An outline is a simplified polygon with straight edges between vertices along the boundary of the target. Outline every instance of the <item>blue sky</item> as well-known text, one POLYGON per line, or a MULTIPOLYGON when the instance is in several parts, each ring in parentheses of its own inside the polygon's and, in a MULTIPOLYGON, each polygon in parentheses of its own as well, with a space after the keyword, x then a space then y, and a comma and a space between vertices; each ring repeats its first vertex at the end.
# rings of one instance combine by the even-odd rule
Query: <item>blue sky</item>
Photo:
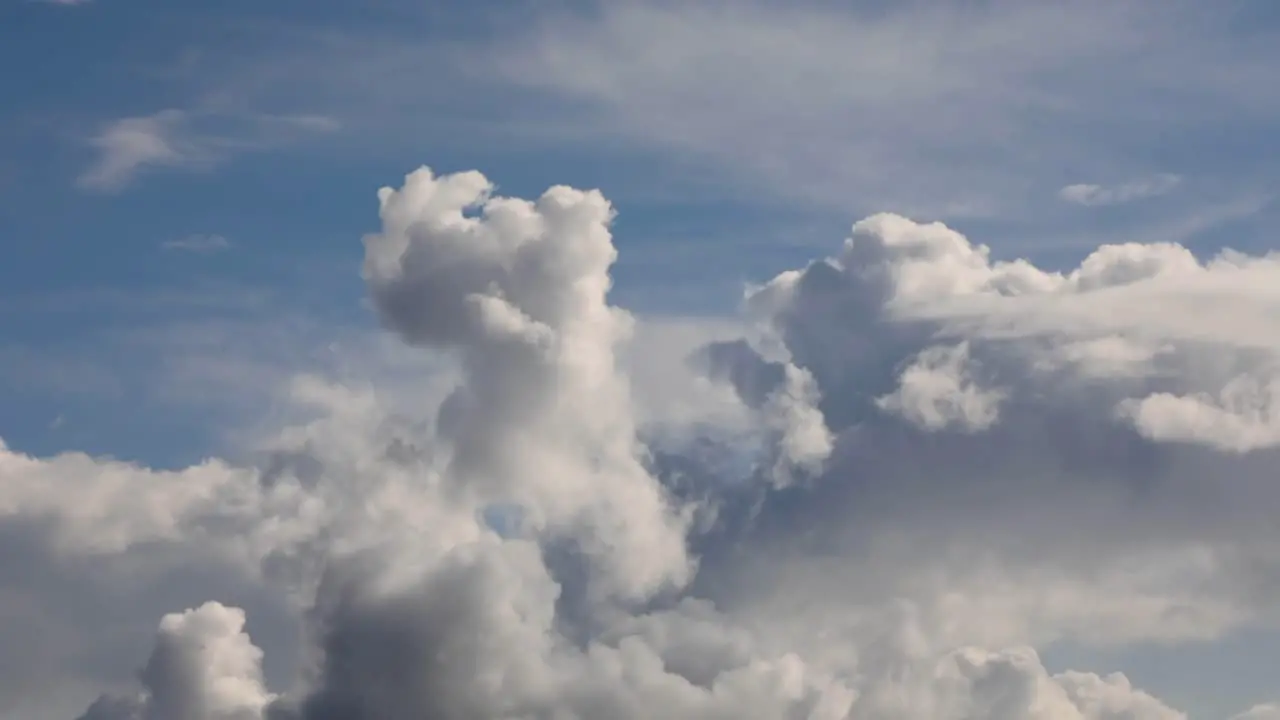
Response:
MULTIPOLYGON (((376 229, 377 191, 423 163, 442 172, 479 168, 507 194, 528 197, 555 183, 602 188, 618 208, 615 302, 641 313, 689 316, 732 315, 744 285, 837 251, 852 222, 879 210, 944 221, 1005 257, 1029 257, 1043 266, 1068 266, 1101 243, 1178 242, 1206 255, 1227 246, 1256 254, 1276 249, 1280 171, 1280 4, 1265 0, 1045 3, 646 3, 279 0, 176 3, 162 0, 0 1, 0 395, 0 434, 11 447, 40 456, 76 448, 172 467, 230 449, 242 424, 271 410, 270 387, 297 370, 360 361, 378 324, 364 303, 361 236, 376 229)), ((1116 661, 1187 704, 1199 701, 1143 650, 1116 661)), ((1240 640, 1246 655, 1280 659, 1280 640, 1240 640)), ((1244 678, 1240 693, 1261 694, 1264 678, 1244 678)), ((1199 700, 1216 712, 1226 699, 1199 700)))
MULTIPOLYGON (((618 141, 588 148, 562 139, 526 144, 507 129, 548 100, 533 97, 509 104, 503 90, 468 89, 455 68, 436 73, 396 67, 394 78, 378 77, 389 55, 445 43, 474 42, 477 53, 510 21, 497 11, 387 3, 373 9, 342 3, 219 4, 216 10, 162 3, 10 3, 3 7, 3 81, 10 97, 2 116, 0 224, 7 261, 0 268, 0 321, 6 343, 4 434, 20 447, 49 451, 80 445, 155 462, 190 460, 203 450, 205 417, 174 425, 192 407, 171 407, 163 427, 147 427, 150 413, 138 411, 139 382, 149 382, 180 331, 206 321, 259 332, 289 322, 370 327, 358 274, 362 234, 371 230, 377 187, 395 182, 419 163, 450 171, 482 166, 508 193, 527 194, 557 182, 610 188, 621 213, 616 230, 627 261, 618 269, 618 297, 630 306, 665 312, 731 312, 742 280, 760 278, 812 255, 761 229, 773 225, 788 234, 803 214, 783 203, 764 209, 723 193, 685 194, 683 161, 657 159, 649 149, 618 141), (110 150, 101 143, 115 123, 167 113, 180 119, 142 128, 176 147, 173 163, 140 158, 103 182, 85 181, 110 150), (328 73, 351 57, 351 72, 329 83, 328 73), (649 180, 673 183, 675 194, 650 192, 649 180), (294 68, 295 53, 305 64, 320 56, 320 67, 294 68), (282 76, 257 88, 256 72, 282 76), (97 423, 127 412, 128 425, 97 423), (495 131, 472 131, 472 123, 493 123, 495 131), (198 238, 222 238, 200 251, 198 238)), ((820 220, 801 220, 801 233, 837 243, 847 218, 833 212, 820 220)))

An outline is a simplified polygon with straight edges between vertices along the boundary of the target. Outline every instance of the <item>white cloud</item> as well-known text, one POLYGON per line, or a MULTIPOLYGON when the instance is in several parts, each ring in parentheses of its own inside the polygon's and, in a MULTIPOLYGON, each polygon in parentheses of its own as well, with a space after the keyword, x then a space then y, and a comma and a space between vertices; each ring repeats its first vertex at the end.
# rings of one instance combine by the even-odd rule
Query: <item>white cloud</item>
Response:
POLYGON ((230 249, 231 243, 223 236, 215 234, 195 234, 172 240, 164 241, 161 245, 162 249, 202 254, 216 253, 230 249))
POLYGON ((912 364, 901 373, 897 391, 877 399, 877 405, 884 410, 896 413, 927 430, 938 430, 954 426, 970 431, 984 431, 997 421, 1002 393, 998 390, 985 390, 974 384, 966 367, 968 360, 968 345, 962 344, 952 347, 932 347, 921 352, 912 364))
POLYGON ((1227 254, 1204 263, 1177 246, 1105 246, 1068 272, 1047 272, 1026 261, 1001 262, 951 228, 883 214, 859 222, 838 255, 783 274, 750 293, 743 336, 716 326, 688 366, 668 356, 641 372, 645 356, 695 345, 688 337, 667 340, 609 301, 613 208, 601 193, 555 186, 532 201, 501 197, 480 173, 437 175, 424 167, 379 193, 381 229, 365 239, 364 277, 380 319, 395 337, 454 370, 402 386, 301 375, 287 385, 285 423, 260 433, 240 457, 166 471, 72 452, 41 459, 4 448, 0 460, 0 532, 29 562, 0 567, 5 628, 42 628, 76 628, 34 667, 8 660, 26 674, 0 688, 0 714, 95 681, 110 692, 80 704, 85 720, 209 717, 230 720, 412 717, 961 720, 1165 720, 1184 716, 1121 675, 1047 670, 1037 650, 1063 639, 1086 645, 1205 640, 1278 621, 1272 599, 1280 586, 1273 443, 1238 444, 1252 426, 1218 421, 1213 434, 1161 435, 1116 414, 1127 400, 1218 391, 1219 411, 1247 419, 1263 386, 1232 380, 1263 377, 1280 346, 1265 323, 1279 275, 1274 259, 1227 254), (301 638, 269 637, 277 622, 251 626, 266 596, 303 629, 301 638), (152 651, 112 635, 121 622, 152 641, 152 651), (171 605, 154 634, 157 587, 171 605), (296 660, 273 678, 270 663, 282 655, 296 660), (132 684, 121 657, 145 664, 132 684))
POLYGON ((1225 383, 1215 397, 1203 392, 1190 395, 1182 395, 1166 392, 1156 393, 1144 398, 1125 401, 1118 408, 1121 415, 1130 419, 1143 434, 1158 440, 1200 442, 1239 452, 1280 445, 1280 375, 1271 369, 1262 378, 1255 374, 1241 375, 1225 383))
POLYGON ((1182 180, 1179 176, 1170 174, 1160 174, 1149 178, 1127 182, 1119 185, 1109 187, 1095 184, 1074 184, 1063 187, 1059 192, 1059 196, 1065 201, 1084 206, 1095 206, 1118 205, 1166 194, 1178 186, 1182 180))
POLYGON ((0 517, 17 517, 49 523, 57 544, 69 550, 94 553, 118 553, 138 543, 175 538, 182 527, 192 528, 200 523, 198 514, 222 503, 235 504, 248 501, 242 494, 253 489, 245 484, 245 473, 217 460, 175 472, 159 472, 116 461, 99 460, 80 454, 68 453, 47 461, 16 453, 0 442, 0 469, 6 482, 0 501, 0 517), (84 502, 71 504, 65 501, 72 494, 84 502))
POLYGON ((366 238, 364 276, 383 321, 409 343, 459 352, 466 381, 442 408, 441 432, 453 441, 452 470, 478 502, 515 502, 524 506, 531 522, 551 526, 583 524, 575 541, 599 562, 626 564, 601 573, 619 587, 599 590, 630 595, 649 591, 666 582, 681 582, 689 570, 678 517, 669 512, 660 486, 643 467, 634 445, 635 426, 628 387, 616 368, 616 348, 632 331, 630 315, 606 304, 610 267, 617 256, 607 228, 614 211, 601 194, 556 186, 534 202, 492 197, 492 184, 477 172, 438 178, 425 168, 407 176, 403 190, 380 190, 383 232, 366 238), (529 478, 528 467, 547 466, 547 475, 529 478))
POLYGON ((253 720, 261 717, 274 697, 264 689, 261 668, 262 652, 243 631, 246 616, 242 610, 210 601, 198 608, 165 616, 161 621, 152 655, 139 675, 145 690, 136 697, 101 698, 82 715, 83 720, 163 720, 185 718, 228 720, 253 720))
POLYGON ((759 291, 751 302, 766 307, 785 334, 803 332, 804 363, 820 369, 853 344, 874 343, 876 332, 914 344, 939 336, 961 340, 955 347, 922 347, 922 354, 901 373, 895 393, 877 402, 930 429, 941 429, 954 421, 967 429, 986 429, 997 420, 996 407, 1006 391, 980 389, 968 375, 976 356, 999 366, 991 372, 1042 395, 1050 385, 1088 383, 1114 386, 1111 409, 1153 439, 1198 442, 1237 452, 1280 445, 1274 424, 1276 362, 1280 362, 1280 338, 1266 318, 1280 309, 1280 261, 1274 256, 1249 257, 1227 250, 1203 263, 1183 247, 1170 244, 1100 246, 1070 272, 1046 272, 1024 261, 991 262, 988 249, 937 223, 922 225, 888 214, 859 221, 841 256, 812 266, 800 274, 785 272, 759 291), (834 337, 823 337, 812 324, 829 315, 841 317, 849 325, 834 337), (821 282, 846 286, 837 290, 807 290, 821 282), (838 303, 829 307, 809 307, 807 302, 838 303))

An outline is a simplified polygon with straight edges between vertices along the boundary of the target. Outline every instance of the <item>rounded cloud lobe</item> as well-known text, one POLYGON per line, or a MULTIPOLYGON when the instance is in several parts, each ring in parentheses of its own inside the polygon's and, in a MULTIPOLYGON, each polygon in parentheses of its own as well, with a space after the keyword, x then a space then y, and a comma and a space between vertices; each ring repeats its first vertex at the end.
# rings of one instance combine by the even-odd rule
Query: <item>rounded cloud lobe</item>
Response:
MULTIPOLYGON (((1037 651, 1061 639, 1087 644, 1198 640, 1279 621, 1266 598, 1280 588, 1273 471, 1280 440, 1276 401, 1280 260, 1226 253, 1205 263, 1175 245, 1103 246, 1070 272, 1047 272, 1025 261, 1003 261, 948 227, 882 214, 858 222, 840 252, 749 290, 739 339, 708 339, 682 366, 684 387, 726 390, 737 405, 690 419, 689 398, 669 418, 646 401, 671 395, 644 385, 667 376, 627 371, 661 346, 634 347, 644 322, 609 304, 612 207, 600 193, 555 186, 533 201, 501 197, 479 172, 439 176, 424 167, 379 194, 382 230, 365 238, 364 278, 383 325, 406 344, 456 360, 458 378, 437 403, 408 415, 375 388, 300 376, 287 391, 305 417, 262 440, 260 464, 216 461, 173 473, 76 455, 32 459, 0 445, 0 521, 27 533, 55 559, 96 558, 160 578, 177 563, 211 563, 284 599, 302 627, 295 681, 274 688, 263 663, 282 649, 250 640, 252 616, 218 598, 163 617, 134 684, 103 695, 80 716, 87 720, 307 720, 425 718, 1091 719, 1185 717, 1117 674, 1049 671, 1037 651), (101 502, 71 503, 71 487, 101 502)), ((1239 717, 1268 717, 1265 705, 1239 717)))
POLYGON ((262 652, 244 632, 245 615, 242 610, 210 602, 195 609, 165 616, 161 621, 152 654, 138 677, 144 689, 138 696, 102 697, 84 714, 88 718, 135 718, 139 720, 214 718, 229 720, 250 720, 260 718, 273 697, 264 690, 261 669, 262 652))

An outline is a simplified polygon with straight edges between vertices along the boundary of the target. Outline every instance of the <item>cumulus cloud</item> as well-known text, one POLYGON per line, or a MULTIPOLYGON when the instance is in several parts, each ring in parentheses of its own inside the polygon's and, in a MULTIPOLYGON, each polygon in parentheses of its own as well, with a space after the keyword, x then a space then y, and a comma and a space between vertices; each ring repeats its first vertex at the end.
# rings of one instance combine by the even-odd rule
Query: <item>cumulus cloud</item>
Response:
POLYGON ((622 564, 610 570, 623 593, 643 593, 666 581, 682 581, 688 571, 680 519, 668 505, 660 483, 647 472, 640 457, 628 388, 617 368, 616 347, 631 332, 631 317, 605 302, 611 282, 607 271, 617 256, 607 228, 614 212, 601 194, 554 186, 535 202, 493 197, 489 180, 474 172, 438 178, 425 169, 407 176, 404 189, 380 191, 383 232, 366 238, 365 278, 385 323, 410 343, 459 352, 467 379, 441 410, 441 430, 453 442, 450 477, 478 502, 516 502, 525 509, 528 521, 553 528, 577 525, 578 541, 602 562, 622 564), (529 473, 532 467, 547 467, 546 473, 529 473))
POLYGON ((261 670, 262 652, 244 632, 245 616, 242 610, 209 602, 197 608, 166 616, 161 620, 152 654, 138 676, 144 689, 135 696, 101 697, 86 712, 80 720, 250 720, 260 718, 273 697, 264 689, 261 670))
POLYGON ((897 371, 894 393, 878 398, 877 405, 933 430, 949 426, 983 430, 997 421, 999 404, 1016 401, 1017 387, 1039 394, 1084 383, 1110 387, 1112 401, 1107 413, 1124 419, 1150 438, 1180 440, 1236 451, 1276 446, 1273 412, 1278 337, 1261 315, 1280 309, 1273 282, 1280 276, 1280 260, 1273 256, 1249 257, 1227 250, 1203 263, 1183 247, 1169 244, 1103 246, 1069 272, 1046 272, 1024 261, 993 261, 988 249, 937 223, 922 225, 895 215, 878 215, 858 223, 842 255, 778 277, 752 295, 748 303, 761 308, 803 366, 813 369, 824 391, 874 370, 884 379, 897 371), (915 358, 899 372, 889 365, 908 352, 915 358), (985 385, 973 378, 974 367, 984 368, 985 385), (846 320, 838 331, 828 325, 837 315, 846 320), (945 337, 955 345, 933 345, 945 337))
POLYGON ((1274 623, 1280 543, 1274 524, 1276 443, 1266 431, 1276 340, 1272 312, 1280 270, 1275 259, 1226 253, 1205 261, 1174 245, 1104 246, 1066 272, 1001 259, 949 227, 880 214, 858 222, 840 251, 749 290, 740 322, 670 346, 655 341, 642 320, 609 303, 613 208, 601 193, 555 186, 533 200, 502 197, 481 173, 438 175, 423 167, 379 194, 380 230, 365 237, 364 279, 381 323, 401 342, 450 366, 442 391, 405 402, 368 383, 300 375, 286 389, 287 420, 243 457, 169 471, 71 453, 41 459, 0 447, 0 526, 50 558, 51 573, 88 561, 130 580, 157 584, 195 568, 220 568, 228 594, 176 602, 145 646, 129 645, 142 668, 134 680, 100 671, 105 693, 78 706, 81 719, 322 720, 330 718, 690 718, 1162 720, 1185 716, 1120 675, 1048 669, 1039 651, 1061 639, 1087 645, 1210 640, 1231 630, 1274 623), (301 630, 290 643, 248 637, 253 610, 230 597, 277 596, 301 630), (1166 398, 1204 402, 1220 415, 1198 419, 1166 398), (294 662, 273 680, 271 658, 292 654, 294 662))
POLYGON ((1176 188, 1181 182, 1181 177, 1171 174, 1159 174, 1146 179, 1136 180, 1112 186, 1084 183, 1065 186, 1059 192, 1059 197, 1066 202, 1086 206, 1096 206, 1117 205, 1166 194, 1176 188))

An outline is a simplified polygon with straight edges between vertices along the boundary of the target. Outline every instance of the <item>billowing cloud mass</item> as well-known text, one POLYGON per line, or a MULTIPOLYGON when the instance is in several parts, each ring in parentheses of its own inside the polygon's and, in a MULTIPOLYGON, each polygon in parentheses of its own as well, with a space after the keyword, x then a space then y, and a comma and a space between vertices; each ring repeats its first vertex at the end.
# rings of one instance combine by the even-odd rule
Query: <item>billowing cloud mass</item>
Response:
MULTIPOLYGON (((63 585, 96 567, 129 579, 92 586, 118 600, 204 567, 222 590, 165 610, 125 643, 104 608, 82 642, 112 648, 105 662, 71 643, 0 703, 0 714, 95 680, 110 691, 82 703, 81 720, 687 719, 692 720, 1154 720, 1186 717, 1118 673, 1047 669, 1040 652, 1062 640, 1085 646, 1196 641, 1280 622, 1273 599, 1280 588, 1280 489, 1273 472, 1280 455, 1280 258, 1225 253, 1203 261, 1177 245, 1106 245, 1066 272, 1000 259, 950 228, 882 214, 859 221, 839 252, 750 289, 736 336, 709 335, 676 358, 661 343, 644 343, 647 321, 609 304, 612 206, 600 193, 555 186, 532 201, 501 197, 479 172, 439 176, 424 167, 379 194, 381 230, 365 238, 364 279, 383 326, 403 343, 453 363, 447 391, 415 408, 388 396, 376 385, 301 375, 284 391, 291 418, 243 458, 163 471, 75 454, 36 459, 0 445, 0 529, 38 550, 63 585), (299 627, 287 643, 249 607, 267 597, 299 627)), ((30 617, 57 617, 61 606, 37 609, 37 579, 26 580, 30 617)), ((1275 707, 1257 706, 1238 717, 1269 718, 1275 707)))

